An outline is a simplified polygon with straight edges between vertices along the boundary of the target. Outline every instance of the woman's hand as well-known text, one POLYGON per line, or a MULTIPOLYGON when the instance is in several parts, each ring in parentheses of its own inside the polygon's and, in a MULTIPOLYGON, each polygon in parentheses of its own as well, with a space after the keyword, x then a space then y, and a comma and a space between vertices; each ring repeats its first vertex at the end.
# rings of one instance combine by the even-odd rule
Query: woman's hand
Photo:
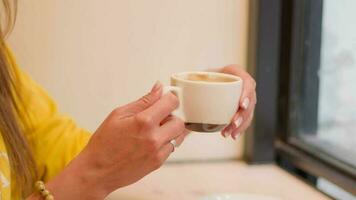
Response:
POLYGON ((230 124, 226 127, 221 132, 224 137, 227 137, 231 135, 232 138, 235 139, 243 132, 249 127, 252 121, 254 113, 255 105, 257 101, 256 96, 256 83, 254 79, 244 70, 240 68, 236 65, 230 65, 214 71, 235 75, 240 77, 243 81, 243 89, 241 97, 238 103, 239 107, 230 124))
POLYGON ((132 184, 151 172, 159 168, 169 156, 175 148, 169 142, 175 138, 178 144, 182 142, 187 133, 185 129, 184 122, 169 114, 178 107, 179 101, 172 93, 168 93, 162 96, 162 84, 157 84, 152 88, 151 92, 137 101, 122 107, 115 109, 101 125, 92 137, 85 149, 74 159, 64 171, 52 181, 47 184, 47 186, 54 196, 56 200, 85 199, 102 199, 111 192, 118 188, 132 184))

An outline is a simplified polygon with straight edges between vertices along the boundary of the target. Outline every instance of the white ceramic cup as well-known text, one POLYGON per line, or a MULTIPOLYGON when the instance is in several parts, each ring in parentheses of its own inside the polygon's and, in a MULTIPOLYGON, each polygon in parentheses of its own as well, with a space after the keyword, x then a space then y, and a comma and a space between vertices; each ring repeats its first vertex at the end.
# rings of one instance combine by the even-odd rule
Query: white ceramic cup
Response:
POLYGON ((167 86, 164 88, 165 92, 173 92, 178 98, 180 103, 178 108, 172 114, 181 118, 185 123, 187 129, 198 132, 215 132, 220 131, 224 127, 231 122, 231 120, 238 108, 238 104, 242 90, 242 79, 236 76, 227 74, 212 72, 183 72, 171 76, 171 86, 167 86))

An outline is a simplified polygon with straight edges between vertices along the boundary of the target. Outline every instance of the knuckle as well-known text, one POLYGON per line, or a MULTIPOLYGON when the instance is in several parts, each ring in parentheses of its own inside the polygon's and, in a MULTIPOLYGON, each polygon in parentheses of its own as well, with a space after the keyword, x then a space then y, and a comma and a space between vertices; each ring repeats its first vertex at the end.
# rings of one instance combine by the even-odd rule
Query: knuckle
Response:
POLYGON ((148 116, 141 114, 139 114, 135 116, 135 119, 138 124, 144 127, 150 127, 152 124, 152 118, 148 116))
POLYGON ((122 108, 121 107, 117 107, 119 108, 115 108, 111 113, 110 116, 115 117, 116 117, 120 116, 122 112, 122 108))
POLYGON ((119 120, 122 116, 122 112, 123 114, 122 108, 117 108, 112 111, 111 112, 106 119, 106 122, 113 123, 118 121, 118 118, 119 120))

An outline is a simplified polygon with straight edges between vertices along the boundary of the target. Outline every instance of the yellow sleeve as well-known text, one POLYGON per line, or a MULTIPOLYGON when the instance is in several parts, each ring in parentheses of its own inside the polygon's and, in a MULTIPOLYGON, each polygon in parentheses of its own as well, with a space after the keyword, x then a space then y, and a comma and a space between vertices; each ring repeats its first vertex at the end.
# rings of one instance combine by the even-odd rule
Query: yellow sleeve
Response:
POLYGON ((42 180, 47 181, 60 172, 84 147, 87 143, 90 137, 90 133, 83 129, 79 128, 71 118, 58 112, 56 104, 44 90, 26 74, 18 68, 13 56, 9 50, 10 63, 11 62, 20 83, 19 91, 20 91, 30 126, 26 132, 26 135, 33 150, 35 160, 37 161, 39 175, 42 180))

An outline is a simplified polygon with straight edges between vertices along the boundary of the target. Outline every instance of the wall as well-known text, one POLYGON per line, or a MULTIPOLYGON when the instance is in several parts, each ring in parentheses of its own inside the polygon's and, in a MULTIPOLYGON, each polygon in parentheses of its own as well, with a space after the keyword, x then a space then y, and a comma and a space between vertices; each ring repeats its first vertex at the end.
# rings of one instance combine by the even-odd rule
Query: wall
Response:
MULTIPOLYGON (((246 65, 247 18, 248 0, 182 0, 178 1, 168 0, 152 0, 148 1, 138 0, 108 0, 104 1, 94 0, 38 0, 36 1, 20 1, 17 25, 9 40, 10 45, 13 49, 22 68, 31 74, 33 78, 42 84, 57 101, 61 110, 73 116, 81 126, 94 130, 112 109, 138 98, 147 92, 156 80, 160 80, 167 85, 170 74, 188 70, 198 70, 235 63, 246 65)), ((194 134, 188 138, 181 150, 174 154, 176 159, 216 159, 241 157, 243 143, 241 139, 237 142, 221 138, 217 134, 201 135, 194 134)))

